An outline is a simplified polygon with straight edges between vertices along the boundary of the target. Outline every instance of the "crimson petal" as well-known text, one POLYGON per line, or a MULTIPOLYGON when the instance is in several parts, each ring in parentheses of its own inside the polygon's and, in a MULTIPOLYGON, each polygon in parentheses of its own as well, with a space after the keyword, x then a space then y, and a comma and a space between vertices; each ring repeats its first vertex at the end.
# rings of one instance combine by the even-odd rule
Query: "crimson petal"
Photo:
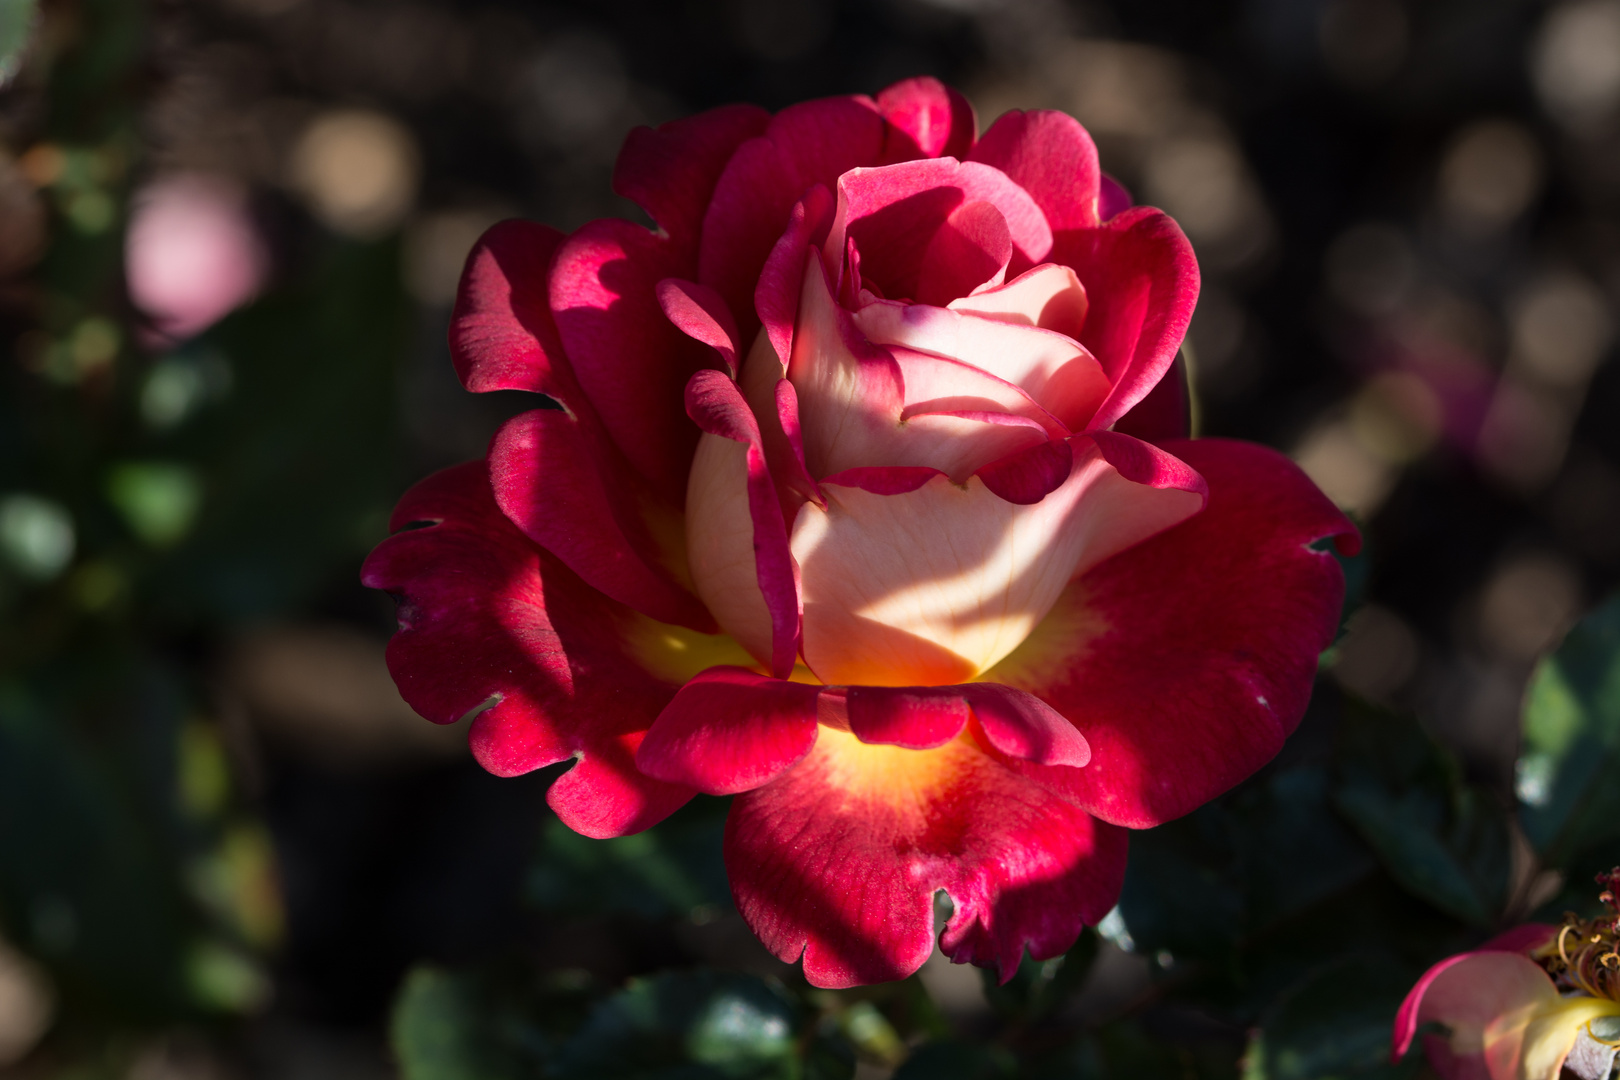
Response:
POLYGON ((472 462, 439 472, 418 483, 402 497, 390 524, 397 532, 371 552, 361 572, 364 584, 399 596, 399 629, 388 646, 388 666, 406 702, 429 720, 449 724, 476 712, 468 738, 475 757, 490 772, 509 777, 574 757, 579 761, 552 787, 547 799, 569 827, 593 837, 620 835, 651 827, 690 798, 692 789, 651 779, 630 768, 629 754, 674 692, 629 659, 618 629, 632 613, 587 585, 555 558, 526 539, 496 507, 484 462, 472 462))

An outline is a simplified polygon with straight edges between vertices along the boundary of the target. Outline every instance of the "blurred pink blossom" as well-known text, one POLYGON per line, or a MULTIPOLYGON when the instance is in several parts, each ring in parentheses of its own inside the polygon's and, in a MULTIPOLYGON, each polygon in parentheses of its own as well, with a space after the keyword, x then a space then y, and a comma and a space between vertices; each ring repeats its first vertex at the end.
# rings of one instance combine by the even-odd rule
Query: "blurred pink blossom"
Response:
POLYGON ((246 190, 236 182, 220 176, 181 173, 157 178, 135 195, 126 240, 126 278, 131 301, 151 318, 153 344, 172 343, 193 337, 254 295, 263 283, 268 267, 267 251, 248 213, 246 190))

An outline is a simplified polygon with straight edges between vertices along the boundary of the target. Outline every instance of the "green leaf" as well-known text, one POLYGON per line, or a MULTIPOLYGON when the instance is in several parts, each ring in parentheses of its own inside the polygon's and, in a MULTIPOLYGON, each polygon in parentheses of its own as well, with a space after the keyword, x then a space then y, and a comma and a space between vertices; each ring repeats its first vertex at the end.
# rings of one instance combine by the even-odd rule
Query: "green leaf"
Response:
POLYGON ((627 988, 602 1002, 575 1036, 561 1048, 548 1075, 567 1080, 798 1080, 798 1007, 781 990, 754 976, 706 971, 688 971, 632 980, 627 988))
POLYGON ((1521 823, 1529 840, 1547 863, 1560 868, 1580 850, 1620 838, 1620 597, 1616 597, 1575 626, 1559 649, 1540 663, 1530 683, 1522 720, 1523 750, 1518 766, 1521 823))
POLYGON ((538 857, 527 878, 527 896, 532 903, 551 912, 578 914, 624 913, 650 919, 687 916, 697 908, 726 909, 730 907, 730 892, 720 851, 727 801, 700 796, 656 827, 633 835, 604 840, 582 837, 554 819, 547 823, 538 857))
POLYGON ((1464 783, 1455 759, 1425 735, 1415 721, 1365 704, 1350 702, 1341 731, 1340 782, 1333 801, 1393 877, 1404 888, 1456 918, 1478 927, 1492 926, 1505 903, 1509 868, 1509 832, 1505 811, 1485 789, 1464 783))
POLYGON ((17 73, 37 22, 37 0, 0 0, 0 87, 7 82, 17 73))
POLYGON ((1398 1067, 1389 1066, 1393 1018, 1415 975, 1390 959, 1375 955, 1344 957, 1310 974, 1279 998, 1267 1012, 1247 1054, 1244 1080, 1326 1080, 1414 1074, 1421 1065, 1420 1059, 1398 1067))
POLYGON ((491 1002, 485 986, 476 976, 420 966, 409 973, 394 1006, 390 1028, 391 1045, 404 1080, 510 1080, 539 1075, 537 1067, 514 1052, 499 1025, 499 1008, 491 1002))

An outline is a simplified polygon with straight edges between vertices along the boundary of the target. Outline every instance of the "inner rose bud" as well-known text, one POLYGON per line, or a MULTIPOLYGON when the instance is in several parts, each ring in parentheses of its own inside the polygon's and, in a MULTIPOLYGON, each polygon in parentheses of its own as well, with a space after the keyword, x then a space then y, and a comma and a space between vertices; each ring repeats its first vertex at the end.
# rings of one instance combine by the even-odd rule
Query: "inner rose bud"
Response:
POLYGON ((1089 309, 1085 287, 1071 268, 1042 260, 1052 249, 1052 233, 1028 194, 993 166, 935 159, 846 172, 839 180, 837 210, 821 242, 807 236, 792 268, 803 274, 787 356, 765 328, 756 338, 737 376, 749 409, 740 429, 702 435, 686 492, 688 557, 697 592, 719 623, 768 668, 776 668, 783 652, 759 575, 752 470, 791 480, 778 486, 802 608, 802 659, 824 683, 896 686, 949 685, 974 680, 1024 642, 1074 576, 1102 559, 1197 512, 1204 496, 1193 486, 1153 486, 1124 479, 1086 432, 1113 388, 1099 362, 1079 341, 1089 309))

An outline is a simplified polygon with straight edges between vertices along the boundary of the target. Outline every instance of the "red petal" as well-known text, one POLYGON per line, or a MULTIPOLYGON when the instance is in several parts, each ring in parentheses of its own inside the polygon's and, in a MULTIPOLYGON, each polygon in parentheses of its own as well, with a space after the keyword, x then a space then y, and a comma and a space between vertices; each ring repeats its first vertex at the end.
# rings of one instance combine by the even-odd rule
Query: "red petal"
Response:
POLYGON ((906 977, 920 966, 933 947, 933 892, 944 887, 957 908, 942 938, 942 949, 956 961, 998 966, 1003 980, 1014 974, 1026 948, 1037 958, 1056 956, 1071 945, 1084 924, 1097 922, 1113 906, 1124 877, 1126 833, 1089 818, 1071 804, 1026 780, 980 749, 969 733, 932 751, 863 745, 851 734, 823 726, 810 757, 770 785, 736 797, 726 828, 726 861, 739 909, 768 949, 785 961, 804 960, 805 977, 816 986, 841 987, 906 977))
POLYGON ((889 125, 881 163, 888 164, 914 159, 946 156, 960 159, 970 151, 977 136, 977 122, 971 104, 959 93, 931 77, 921 76, 895 83, 877 95, 876 103, 889 125))
MULTIPOLYGON (((1091 228, 1098 223, 1099 168, 1096 147, 1086 130, 1075 120, 1062 112, 1042 110, 1028 112, 1013 110, 998 118, 970 154, 968 159, 997 167, 1025 189, 1043 210, 1053 232, 1091 228)), ((1082 280, 1091 288, 1091 280, 1082 274, 1082 280)))
POLYGON ((1129 191, 1111 175, 1102 172, 1100 185, 1098 212, 1100 220, 1107 221, 1135 204, 1129 191))
POLYGON ((551 261, 564 236, 550 227, 519 220, 506 220, 488 229, 469 254, 460 284, 448 336, 452 357, 463 384, 471 391, 521 390, 547 394, 575 409, 585 404, 556 331, 548 299, 547 286, 551 261))
POLYGON ((1179 351, 1172 365, 1148 395, 1115 423, 1112 430, 1151 442, 1158 442, 1189 437, 1191 433, 1192 398, 1187 376, 1187 366, 1179 351))
POLYGON ((611 437, 629 461, 671 503, 680 506, 698 433, 681 410, 683 388, 693 372, 710 364, 713 353, 677 330, 661 309, 656 290, 663 278, 688 276, 690 271, 670 241, 624 220, 602 220, 589 223, 571 235, 559 250, 551 273, 550 296, 558 331, 578 380, 611 437))
POLYGON ((615 164, 612 190, 640 205, 682 251, 695 255, 700 228, 722 171, 739 145, 764 131, 770 116, 765 110, 749 105, 729 105, 663 124, 657 128, 639 127, 629 132, 615 164))
POLYGON ((534 410, 509 420, 491 444, 489 462, 497 503, 517 528, 601 592, 660 621, 712 632, 715 623, 696 597, 679 584, 663 566, 683 556, 658 549, 647 515, 666 514, 665 533, 680 529, 673 510, 664 510, 586 417, 557 410, 534 410))
POLYGON ((739 374, 741 353, 735 321, 719 295, 706 286, 676 278, 660 281, 656 290, 658 301, 667 318, 683 333, 715 350, 734 379, 739 374))
POLYGON ((734 312, 745 340, 750 340, 757 328, 752 303, 761 268, 788 224, 792 207, 817 183, 831 189, 839 176, 854 167, 880 161, 887 127, 875 103, 865 97, 838 97, 796 104, 775 115, 762 135, 741 144, 724 169, 705 217, 700 245, 699 280, 717 289, 734 312))
POLYGON ((1093 428, 1107 429, 1156 387, 1172 363, 1183 340, 1199 293, 1199 271, 1193 250, 1178 226, 1160 211, 1141 206, 1124 212, 1097 228, 1067 232, 1057 237, 1051 259, 1074 268, 1086 289, 1090 309, 1080 339, 1101 364, 1114 389, 1092 421, 1093 428))
POLYGON ((496 508, 484 463, 476 461, 434 474, 406 492, 392 518, 395 529, 428 521, 429 525, 396 533, 371 552, 361 573, 365 585, 398 595, 400 627, 388 647, 388 664, 403 696, 422 715, 438 723, 450 723, 480 709, 468 737, 478 761, 496 775, 513 776, 575 756, 580 761, 553 786, 548 799, 569 826, 590 836, 619 835, 650 827, 685 802, 692 791, 641 776, 628 766, 628 750, 670 699, 673 689, 627 659, 619 628, 632 613, 586 585, 553 556, 530 543, 496 508))
POLYGON ((789 548, 787 531, 759 428, 738 386, 721 372, 703 371, 694 375, 686 390, 687 412, 703 431, 716 438, 703 440, 692 470, 687 527, 691 570, 701 596, 708 600, 721 624, 780 679, 791 673, 798 650, 801 611, 796 569, 789 548))
MULTIPOLYGON (((1403 1054, 1418 1026, 1432 1022, 1443 1023, 1450 1032, 1426 1042, 1426 1049, 1443 1060, 1453 1075, 1490 1075, 1485 1066, 1485 1030, 1492 1021, 1528 1006, 1556 1002, 1559 994, 1550 976, 1530 958, 1517 952, 1483 949, 1442 960, 1422 976, 1397 1013, 1395 1056, 1403 1054)), ((1515 1057, 1523 1031, 1510 1047, 1502 1048, 1515 1057)), ((1506 1075, 1519 1076, 1517 1069, 1506 1075)))
POLYGON ((1073 450, 1067 439, 1047 441, 1012 453, 979 469, 975 474, 991 492, 1007 502, 1022 505, 1036 504, 1068 480, 1073 464, 1073 450))
POLYGON ((808 251, 823 244, 833 219, 835 203, 830 191, 823 185, 811 189, 792 209, 788 227, 774 245, 760 275, 754 294, 754 302, 757 313, 785 371, 792 354, 793 336, 804 283, 808 251))
MULTIPOLYGON (((1331 555, 1310 546, 1322 538, 1354 534, 1354 527, 1289 460, 1265 447, 1222 440, 1172 442, 1164 448, 1208 481, 1207 507, 1183 523, 1103 561, 1072 583, 1041 625, 986 678, 1026 689, 1051 704, 1087 736, 1093 755, 1088 768, 1064 777, 1087 811, 1121 825, 1146 828, 1186 813, 1234 785, 1273 757, 1305 711, 1319 656, 1335 634, 1343 595, 1343 575, 1331 555)), ((1131 455, 1113 454, 1130 471, 1177 472, 1168 463, 1134 448, 1131 455)))
POLYGON ((1085 739, 1068 721, 1034 696, 998 683, 971 683, 952 686, 924 687, 849 686, 844 697, 849 730, 862 742, 923 750, 942 746, 959 735, 972 715, 991 746, 1010 757, 1046 765, 1084 767, 1091 755, 1085 739))
POLYGON ((729 795, 762 786, 804 758, 816 740, 818 699, 823 688, 765 677, 741 667, 711 667, 686 684, 659 716, 637 752, 636 763, 647 775, 717 795, 729 795))

